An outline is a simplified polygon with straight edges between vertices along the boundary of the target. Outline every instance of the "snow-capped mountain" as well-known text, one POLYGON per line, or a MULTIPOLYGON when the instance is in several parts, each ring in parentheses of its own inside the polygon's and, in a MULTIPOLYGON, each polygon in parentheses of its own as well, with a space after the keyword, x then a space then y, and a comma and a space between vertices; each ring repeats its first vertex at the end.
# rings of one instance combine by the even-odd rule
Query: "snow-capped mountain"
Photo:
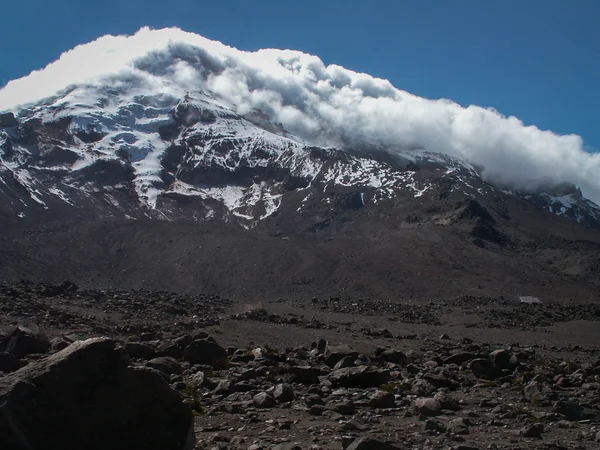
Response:
POLYGON ((56 283, 68 279, 80 285, 212 292, 260 301, 267 295, 303 297, 334 295, 344 298, 445 298, 458 295, 533 296, 543 299, 597 298, 600 239, 600 208, 599 155, 584 153, 579 136, 562 136, 533 127, 489 109, 421 98, 393 87, 389 82, 324 63, 315 56, 284 50, 240 51, 180 30, 142 30, 132 37, 104 37, 73 49, 41 71, 8 83, 0 92, 0 280, 28 279, 56 283))
POLYGON ((529 126, 490 109, 471 106, 466 108, 447 100, 426 100, 395 88, 389 82, 332 65, 326 67, 318 57, 291 50, 241 51, 178 29, 155 30, 143 29, 133 36, 106 36, 65 53, 56 62, 0 89, 0 120, 0 213, 10 223, 36 223, 41 220, 110 217, 229 221, 249 229, 279 216, 285 221, 302 214, 319 220, 338 211, 394 211, 399 221, 414 216, 431 223, 446 223, 456 205, 474 201, 484 206, 494 202, 498 219, 506 215, 498 204, 515 198, 545 214, 550 213, 593 227, 600 227, 600 209, 572 184, 577 182, 594 200, 600 193, 594 176, 600 157, 583 152, 579 136, 561 136, 529 126))
POLYGON ((354 209, 419 200, 426 197, 451 197, 455 202, 470 198, 484 202, 492 196, 518 196, 532 201, 551 212, 593 227, 600 227, 600 208, 574 188, 552 193, 523 193, 502 191, 483 181, 477 168, 463 160, 410 147, 389 152, 379 146, 356 141, 347 143, 340 149, 314 146, 291 134, 259 110, 253 110, 242 116, 211 93, 202 90, 181 92, 177 94, 131 92, 126 89, 83 86, 72 88, 19 111, 2 115, 0 119, 0 193, 5 217, 22 220, 47 216, 148 217, 167 219, 219 220, 234 221, 248 229, 282 211, 299 213, 311 209, 333 210, 340 207, 354 209))

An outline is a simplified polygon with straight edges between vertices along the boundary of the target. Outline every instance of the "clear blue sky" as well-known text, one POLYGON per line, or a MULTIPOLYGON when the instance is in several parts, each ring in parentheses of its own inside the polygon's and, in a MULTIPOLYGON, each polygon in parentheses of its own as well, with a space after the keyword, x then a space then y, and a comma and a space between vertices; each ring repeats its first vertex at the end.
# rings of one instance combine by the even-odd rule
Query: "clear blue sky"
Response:
POLYGON ((268 47, 297 49, 320 56, 326 64, 335 63, 357 71, 388 79, 397 87, 427 98, 449 98, 464 105, 473 104, 493 107, 506 115, 515 115, 527 123, 562 133, 580 134, 588 146, 600 149, 600 0, 392 0, 386 1, 320 0, 254 0, 250 1, 154 0, 29 0, 5 2, 2 6, 0 86, 58 58, 61 52, 105 34, 133 33, 143 25, 154 27, 177 26, 242 49, 251 50, 268 47))

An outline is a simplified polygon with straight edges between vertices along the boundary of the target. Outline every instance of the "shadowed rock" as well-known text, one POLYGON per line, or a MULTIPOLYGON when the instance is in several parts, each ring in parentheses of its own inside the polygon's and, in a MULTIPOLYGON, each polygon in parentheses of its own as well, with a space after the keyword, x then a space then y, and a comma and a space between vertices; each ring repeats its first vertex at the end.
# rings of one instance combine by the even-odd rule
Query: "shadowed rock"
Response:
POLYGON ((103 337, 74 343, 65 349, 45 359, 32 363, 0 380, 0 448, 7 450, 30 450, 47 449, 76 450, 125 449, 142 448, 150 450, 188 450, 194 447, 193 423, 190 409, 183 404, 179 395, 164 382, 157 373, 149 369, 129 367, 129 355, 114 341, 103 337))
POLYGON ((6 352, 11 354, 20 359, 30 354, 39 353, 45 353, 50 349, 51 345, 49 340, 45 333, 36 326, 26 327, 19 326, 5 338, 4 338, 0 344, 0 352, 6 352))

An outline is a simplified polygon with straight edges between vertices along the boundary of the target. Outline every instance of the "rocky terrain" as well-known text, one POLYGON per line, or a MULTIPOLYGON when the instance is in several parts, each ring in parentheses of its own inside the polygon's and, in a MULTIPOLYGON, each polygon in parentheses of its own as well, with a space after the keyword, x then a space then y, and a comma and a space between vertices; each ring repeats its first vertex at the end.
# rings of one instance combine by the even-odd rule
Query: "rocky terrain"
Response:
MULTIPOLYGON (((454 156, 487 144, 488 137, 471 141, 444 122, 442 131, 417 127, 422 143, 392 132, 386 139, 331 123, 281 93, 271 99, 293 116, 277 116, 268 105, 228 96, 211 83, 219 76, 249 69, 228 50, 218 59, 200 48, 169 42, 164 49, 134 58, 120 72, 78 82, 47 97, 0 112, 0 448, 10 450, 138 448, 162 450, 223 449, 591 449, 600 447, 600 208, 565 178, 549 179, 523 170, 522 180, 454 156), (303 131, 302 116, 315 126, 303 131)), ((328 73, 312 60, 305 70, 312 98, 321 90, 386 98, 364 85, 364 76, 347 71, 342 78, 321 79, 328 73)), ((303 56, 285 51, 271 63, 288 74, 278 88, 288 91, 303 56)), ((489 139, 500 157, 520 152, 517 140, 499 133, 489 139)), ((265 98, 260 82, 272 78, 267 68, 264 77, 244 77, 252 94, 265 98)), ((583 165, 575 176, 584 186, 589 174, 583 165)), ((394 90, 395 101, 407 94, 394 90)))
MULTIPOLYGON (((193 417, 196 444, 190 442, 186 414, 170 419, 175 431, 168 448, 187 449, 320 449, 490 449, 594 449, 600 443, 600 312, 596 305, 521 304, 498 298, 456 298, 450 303, 395 304, 371 302, 345 304, 334 298, 309 298, 304 301, 279 298, 257 304, 241 303, 210 295, 196 296, 147 291, 87 290, 68 282, 50 286, 25 282, 0 285, 0 329, 4 332, 0 347, 0 398, 13 399, 0 407, 15 417, 10 430, 28 433, 29 447, 5 432, 0 439, 6 449, 38 448, 43 430, 27 427, 16 407, 16 381, 34 380, 60 370, 61 376, 47 379, 59 385, 64 399, 84 385, 93 390, 100 382, 106 395, 119 396, 130 376, 149 377, 138 383, 156 383, 156 401, 173 402, 162 386, 169 386, 193 417), (104 375, 78 375, 80 361, 102 354, 107 360, 124 361, 106 365, 104 375), (109 340, 87 340, 102 335, 109 340)), ((37 390, 36 418, 56 427, 72 420, 66 407, 54 421, 50 390, 37 390)), ((139 433, 154 437, 152 421, 168 420, 158 414, 134 425, 114 448, 122 448, 139 433)), ((93 417, 95 423, 105 423, 109 410, 92 413, 80 405, 79 420, 93 417)), ((70 430, 55 445, 72 449, 83 438, 70 430)), ((133 405, 140 401, 134 392, 129 394, 133 405)), ((89 437, 100 431, 88 424, 89 437)))
POLYGON ((317 146, 292 134, 258 108, 243 113, 213 92, 174 86, 168 92, 126 84, 119 87, 81 83, 48 97, 0 115, 0 281, 26 280, 56 284, 68 279, 86 289, 163 290, 185 294, 221 295, 240 301, 255 302, 278 296, 297 299, 327 296, 356 301, 441 301, 463 296, 517 299, 522 295, 564 303, 597 300, 600 260, 600 209, 573 184, 548 182, 537 190, 521 191, 490 183, 482 169, 462 159, 429 151, 421 146, 384 145, 376 140, 339 137, 336 146, 317 146))

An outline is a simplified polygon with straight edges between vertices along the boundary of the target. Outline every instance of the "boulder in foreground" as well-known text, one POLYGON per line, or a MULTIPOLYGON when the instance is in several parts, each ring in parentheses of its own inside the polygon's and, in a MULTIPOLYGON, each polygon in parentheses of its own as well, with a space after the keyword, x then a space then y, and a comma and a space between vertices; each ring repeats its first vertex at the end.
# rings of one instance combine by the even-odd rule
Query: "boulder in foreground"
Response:
POLYGON ((127 353, 112 339, 96 338, 74 343, 65 349, 45 359, 33 363, 0 379, 0 448, 7 450, 37 450, 54 448, 64 450, 91 450, 143 448, 147 450, 186 450, 194 448, 193 419, 190 409, 182 403, 181 398, 151 369, 130 367, 127 353))

